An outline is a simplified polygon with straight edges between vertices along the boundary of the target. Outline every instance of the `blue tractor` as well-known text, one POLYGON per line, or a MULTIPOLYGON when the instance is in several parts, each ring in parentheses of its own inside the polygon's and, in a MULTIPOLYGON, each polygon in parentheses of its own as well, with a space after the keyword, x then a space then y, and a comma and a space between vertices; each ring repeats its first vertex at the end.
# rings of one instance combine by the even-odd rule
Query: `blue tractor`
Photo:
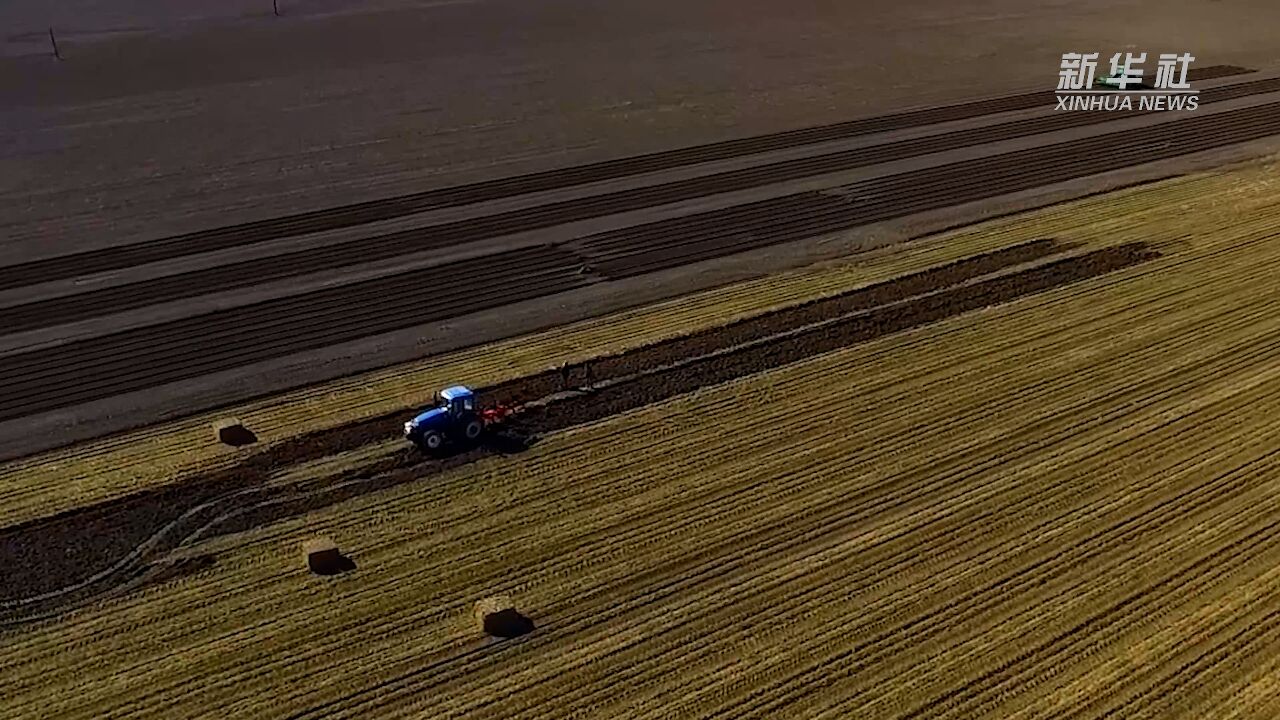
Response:
POLYGON ((434 454, 440 452, 446 444, 469 445, 476 443, 490 426, 499 423, 511 413, 510 409, 502 406, 481 409, 476 395, 470 388, 463 386, 453 386, 438 392, 434 407, 419 414, 404 425, 405 437, 426 452, 434 454))

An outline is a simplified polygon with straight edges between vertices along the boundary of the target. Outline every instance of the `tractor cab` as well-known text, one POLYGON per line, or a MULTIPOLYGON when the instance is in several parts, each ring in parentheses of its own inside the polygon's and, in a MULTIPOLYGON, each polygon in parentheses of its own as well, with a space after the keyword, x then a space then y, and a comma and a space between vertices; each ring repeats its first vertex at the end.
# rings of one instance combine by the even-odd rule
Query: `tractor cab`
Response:
POLYGON ((474 413, 476 409, 476 398, 474 393, 471 389, 464 386, 453 386, 438 393, 439 400, 436 406, 444 409, 455 418, 467 413, 474 413))

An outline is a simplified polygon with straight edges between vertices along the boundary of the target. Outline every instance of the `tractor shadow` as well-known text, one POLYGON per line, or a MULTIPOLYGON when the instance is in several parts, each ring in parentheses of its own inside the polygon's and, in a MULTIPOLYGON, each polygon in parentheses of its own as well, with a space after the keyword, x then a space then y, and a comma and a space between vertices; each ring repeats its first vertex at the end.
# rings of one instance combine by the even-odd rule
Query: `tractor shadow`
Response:
POLYGON ((355 570, 357 566, 352 558, 336 550, 310 558, 308 564, 310 572, 319 576, 334 576, 344 574, 355 570))
POLYGON ((505 639, 516 638, 530 633, 536 628, 533 620, 514 609, 508 608, 486 616, 483 621, 483 629, 486 634, 494 638, 505 639))
POLYGON ((515 455, 525 452, 542 440, 538 435, 518 429, 508 428, 486 435, 479 445, 485 451, 500 455, 515 455))
POLYGON ((219 440, 223 443, 232 447, 243 447, 256 444, 259 440, 258 436, 251 429, 239 424, 234 424, 219 428, 218 433, 219 440))

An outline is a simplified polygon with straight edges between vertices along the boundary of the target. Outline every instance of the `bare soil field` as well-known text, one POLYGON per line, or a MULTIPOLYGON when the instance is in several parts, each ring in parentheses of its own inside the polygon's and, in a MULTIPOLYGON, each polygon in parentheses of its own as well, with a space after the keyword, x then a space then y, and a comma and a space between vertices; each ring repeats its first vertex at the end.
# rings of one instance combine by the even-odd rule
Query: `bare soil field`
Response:
POLYGON ((0 257, 9 262, 133 242, 244 220, 669 148, 839 121, 897 109, 1053 86, 1060 54, 1070 49, 1190 51, 1205 61, 1263 67, 1280 62, 1270 29, 1280 24, 1280 9, 1264 0, 1236 0, 1176 7, 1148 0, 1055 2, 917 0, 881 6, 826 2, 589 0, 424 2, 282 2, 283 18, 270 17, 270 3, 79 2, 54 5, 23 0, 0 8, 6 56, 0 59, 0 224, 6 236, 0 257), (47 27, 63 31, 62 63, 47 56, 47 27))
MULTIPOLYGON (((205 458, 182 473, 139 477, 159 494, 183 486, 179 495, 252 490, 247 502, 217 505, 170 541, 145 542, 108 597, 85 596, 41 620, 22 619, 12 597, 3 601, 6 692, 17 715, 77 718, 145 714, 276 717, 1050 717, 1273 717, 1280 497, 1275 491, 1280 386, 1274 280, 1280 261, 1280 165, 1271 160, 1020 214, 833 266, 723 289, 567 332, 617 334, 610 355, 577 350, 569 383, 585 388, 528 411, 519 427, 537 441, 502 452, 477 452, 440 463, 413 457, 395 439, 395 372, 412 388, 415 368, 384 371, 379 388, 333 386, 310 391, 311 402, 334 409, 323 426, 266 433, 268 448, 205 458), (484 639, 470 613, 473 602, 509 595, 536 629, 513 640, 484 639), (300 541, 317 534, 336 538, 355 568, 335 577, 310 576, 297 558, 300 541), (209 485, 257 469, 252 488, 209 485)), ((96 562, 68 551, 48 522, 111 528, 112 514, 146 498, 91 468, 145 464, 148 451, 200 444, 183 422, 74 453, 65 450, 5 467, 26 519, 5 525, 6 568, 41 593, 38 554, 73 556, 80 571, 96 562)), ((493 395, 517 400, 561 390, 555 374, 533 367, 489 375, 493 395)), ((541 341, 528 338, 488 350, 494 365, 541 341)), ((285 421, 293 405, 256 410, 285 421)))
POLYGON ((467 0, 455 2, 286 0, 275 18, 268 2, 74 2, 55 6, 20 0, 0 13, 0 357, 0 457, 11 457, 397 362, 445 352, 748 277, 744 251, 790 269, 832 240, 862 251, 882 239, 849 239, 869 227, 1124 171, 1172 162, 1204 163, 1276 135, 1277 57, 1265 31, 1279 19, 1273 4, 1247 0, 1178 9, 1151 2, 914 2, 875 8, 810 0, 794 3, 467 0), (1070 50, 1188 50, 1198 58, 1192 73, 1211 70, 1198 115, 1155 128, 1168 114, 1048 114, 1060 53, 1070 50), (1090 152, 1106 120, 1130 140, 1121 150, 1090 152), (51 27, 60 38, 61 61, 40 49, 51 27), (432 272, 458 279, 450 284, 422 282, 432 272))
POLYGON ((352 204, 0 267, 6 289, 0 366, 0 457, 11 457, 82 439, 366 369, 531 330, 728 281, 719 273, 750 251, 766 251, 765 261, 794 267, 830 240, 889 221, 900 224, 958 207, 988 206, 1039 189, 1086 181, 1096 187, 1116 182, 1108 173, 1145 172, 1145 180, 1177 172, 1160 162, 1205 163, 1204 153, 1239 152, 1280 132, 1280 78, 1232 65, 1193 68, 1191 78, 1212 83, 1200 95, 1204 108, 1193 117, 1166 119, 1149 112, 1048 114, 1053 95, 1048 90, 900 113, 352 204), (697 173, 603 192, 590 184, 599 178, 632 180, 654 169, 697 173), (151 277, 138 273, 149 261, 195 263, 195 269, 151 277), (458 254, 402 269, 384 263, 433 251, 458 254), (464 214, 451 221, 423 224, 420 212, 459 206, 464 214), (1093 147, 1110 136, 1103 123, 1126 135, 1127 141, 1104 153, 1093 147), (938 131, 895 141, 887 130, 934 129, 938 131), (725 159, 757 162, 719 171, 704 163, 725 159), (222 249, 254 254, 243 261, 209 258, 222 249), (408 216, 410 226, 379 232, 378 223, 408 216), (874 135, 845 151, 825 143, 874 135), (1007 119, 1016 108, 1036 108, 1038 116, 1007 119), (806 153, 782 160, 768 151, 798 149, 806 153), (538 190, 573 190, 560 200, 540 195, 538 190), (523 320, 503 320, 501 309, 523 313, 523 320), (863 180, 846 173, 876 165, 863 180), (912 169, 893 163, 928 156, 912 169), (946 120, 982 120, 959 129, 946 120), (321 240, 326 233, 350 230, 355 234, 321 240), (289 253, 265 246, 292 242, 289 253), (583 224, 602 219, 593 233, 583 224))

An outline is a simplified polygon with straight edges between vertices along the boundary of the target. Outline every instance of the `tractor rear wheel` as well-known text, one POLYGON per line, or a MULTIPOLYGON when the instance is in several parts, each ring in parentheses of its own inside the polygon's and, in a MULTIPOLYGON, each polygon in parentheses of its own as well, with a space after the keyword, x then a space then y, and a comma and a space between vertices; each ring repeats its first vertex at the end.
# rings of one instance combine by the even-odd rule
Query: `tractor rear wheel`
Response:
POLYGON ((472 418, 464 427, 464 437, 469 443, 473 443, 479 440, 484 428, 483 423, 478 419, 472 418))

